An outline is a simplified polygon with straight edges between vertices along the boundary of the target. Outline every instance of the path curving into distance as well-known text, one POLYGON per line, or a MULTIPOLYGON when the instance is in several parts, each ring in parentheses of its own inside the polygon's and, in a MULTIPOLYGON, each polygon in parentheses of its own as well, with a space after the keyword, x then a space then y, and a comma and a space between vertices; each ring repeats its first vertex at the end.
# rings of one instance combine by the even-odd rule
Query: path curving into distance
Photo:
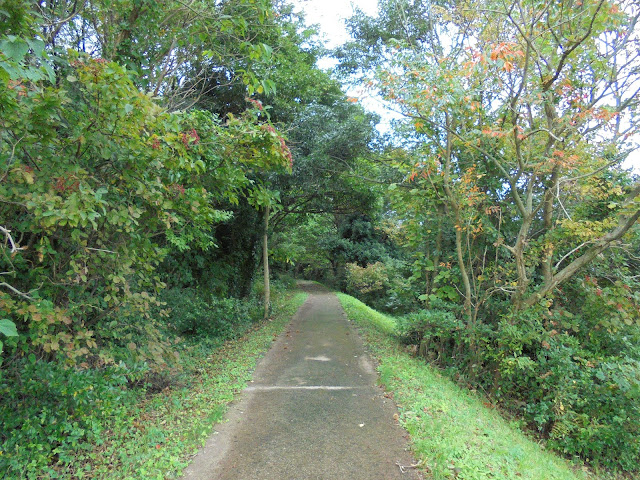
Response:
POLYGON ((348 321, 336 296, 318 285, 302 282, 300 286, 311 294, 259 364, 249 385, 228 411, 225 423, 220 424, 185 472, 184 480, 365 480, 422 479, 416 470, 409 468, 402 472, 400 466, 406 467, 416 463, 407 450, 404 430, 394 422, 395 406, 376 385, 377 376, 372 361, 365 352, 361 339, 348 321))

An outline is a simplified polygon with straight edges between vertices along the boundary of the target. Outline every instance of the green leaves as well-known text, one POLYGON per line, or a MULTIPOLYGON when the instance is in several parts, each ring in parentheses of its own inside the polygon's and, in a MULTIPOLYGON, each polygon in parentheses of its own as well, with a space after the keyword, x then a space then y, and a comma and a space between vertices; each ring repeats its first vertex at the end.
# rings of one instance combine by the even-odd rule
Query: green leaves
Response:
MULTIPOLYGON (((18 334, 15 323, 8 319, 0 319, 0 333, 7 337, 17 337, 18 334)), ((3 350, 3 343, 4 342, 0 341, 0 355, 3 350)), ((2 360, 0 357, 0 364, 1 366, 2 360)))
POLYGON ((52 67, 48 61, 48 57, 44 49, 45 45, 43 41, 39 39, 27 39, 11 35, 0 38, 0 79, 6 80, 10 79, 14 81, 24 79, 34 82, 46 79, 50 82, 54 82, 54 72, 52 67))
POLYGON ((0 333, 1 333, 8 337, 11 336, 18 336, 18 334, 15 323, 8 319, 0 319, 0 333))
MULTIPOLYGON (((57 303, 46 311, 19 313, 27 331, 25 348, 50 357, 61 354, 72 365, 97 346, 86 325, 94 324, 98 329, 117 312, 118 319, 135 314, 147 315, 153 293, 164 287, 154 270, 171 248, 183 252, 193 248, 205 251, 215 247, 214 228, 232 217, 218 205, 238 199, 250 184, 251 170, 290 168, 291 155, 283 137, 271 125, 262 123, 254 112, 230 117, 225 125, 208 111, 168 112, 135 87, 127 70, 115 63, 72 55, 57 87, 41 88, 41 83, 18 82, 1 86, 0 94, 13 99, 4 108, 0 135, 12 141, 0 143, 0 155, 13 161, 2 171, 0 216, 15 228, 14 236, 31 238, 30 248, 17 248, 11 256, 11 281, 18 291, 38 290, 38 294, 57 303)), ((8 50, 11 61, 26 59, 30 52, 39 51, 36 45, 16 40, 8 50)), ((278 194, 256 188, 251 200, 259 207, 277 204, 278 194)))
POLYGON ((0 333, 8 337, 13 336, 18 336, 16 325, 11 321, 7 319, 1 319, 0 322, 0 333))
POLYGON ((250 204, 256 208, 260 209, 269 208, 273 213, 277 212, 280 200, 280 192, 270 190, 262 185, 252 188, 248 198, 250 204))
POLYGON ((30 41, 28 41, 13 35, 9 35, 0 41, 0 50, 5 57, 9 60, 11 60, 17 63, 22 62, 30 47, 30 41))

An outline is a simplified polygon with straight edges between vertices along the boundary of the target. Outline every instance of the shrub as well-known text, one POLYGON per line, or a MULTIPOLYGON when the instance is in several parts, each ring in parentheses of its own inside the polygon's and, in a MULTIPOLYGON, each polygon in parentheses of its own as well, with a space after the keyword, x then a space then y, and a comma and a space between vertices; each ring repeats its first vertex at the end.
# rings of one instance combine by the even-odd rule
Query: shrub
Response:
POLYGON ((369 264, 364 268, 355 263, 346 264, 346 289, 348 293, 356 297, 374 308, 388 312, 401 313, 409 311, 417 307, 417 294, 414 290, 409 279, 410 275, 409 269, 405 262, 391 258, 386 258, 384 263, 380 262, 369 264))
POLYGON ((272 287, 276 290, 290 290, 296 288, 296 281, 295 277, 290 274, 286 273, 279 273, 276 277, 272 282, 272 287))
MULTIPOLYGON (((497 388, 494 393, 506 405, 521 412, 527 422, 548 438, 550 446, 568 455, 581 457, 603 466, 634 471, 640 458, 640 357, 637 347, 627 347, 622 355, 610 355, 587 340, 593 335, 602 336, 602 332, 589 329, 590 319, 569 313, 561 308, 545 313, 535 308, 501 320, 485 360, 498 375, 494 378, 497 388)), ((617 335, 611 330, 607 342, 610 346, 617 335)))
POLYGON ((378 299, 378 303, 384 302, 384 310, 394 314, 399 315, 413 311, 420 307, 418 300, 419 293, 415 288, 411 280, 411 267, 404 261, 388 257, 385 261, 386 272, 389 280, 385 286, 386 290, 386 298, 382 298, 378 299))
POLYGON ((432 351, 437 352, 439 358, 445 355, 445 350, 448 345, 452 346, 461 341, 461 333, 463 329, 463 324, 453 313, 447 310, 433 309, 431 310, 424 310, 399 317, 397 322, 398 328, 398 336, 401 342, 408 345, 415 345, 419 347, 418 353, 424 356, 428 356, 428 352, 432 351))
POLYGON ((558 305, 551 309, 537 306, 521 312, 505 314, 493 321, 472 326, 466 325, 444 303, 432 303, 433 308, 398 317, 397 335, 402 343, 418 346, 417 352, 441 366, 447 366, 456 378, 479 386, 504 407, 523 416, 525 421, 547 439, 550 446, 569 456, 577 456, 596 464, 610 468, 636 472, 640 458, 640 349, 638 345, 638 327, 615 316, 621 314, 613 310, 621 301, 603 300, 600 292, 586 292, 581 299, 586 311, 575 314, 558 305))
POLYGON ((382 293, 385 285, 389 280, 386 272, 386 268, 384 264, 380 262, 376 262, 365 267, 361 267, 355 263, 351 263, 347 264, 347 274, 346 279, 348 291, 360 296, 374 296, 382 293))
POLYGON ((167 326, 180 335, 216 337, 222 339, 232 338, 237 332, 245 329, 251 322, 259 318, 256 313, 258 303, 234 298, 219 298, 211 296, 207 297, 195 289, 187 289, 173 288, 162 293, 162 300, 166 303, 165 307, 168 311, 167 326))
POLYGON ((3 451, 0 457, 0 478, 42 478, 56 462, 68 463, 77 452, 99 441, 101 432, 115 422, 126 421, 123 411, 136 397, 135 392, 124 387, 128 382, 128 370, 123 365, 91 370, 85 369, 66 368, 58 363, 39 361, 33 357, 19 360, 8 369, 0 380, 0 443, 3 451))

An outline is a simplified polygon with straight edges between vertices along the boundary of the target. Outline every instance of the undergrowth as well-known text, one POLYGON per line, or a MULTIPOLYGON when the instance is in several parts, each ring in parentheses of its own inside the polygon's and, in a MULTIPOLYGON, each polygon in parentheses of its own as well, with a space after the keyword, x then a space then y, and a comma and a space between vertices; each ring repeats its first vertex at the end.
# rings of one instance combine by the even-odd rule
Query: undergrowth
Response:
MULTIPOLYGON (((7 384, 7 377, 0 378, 0 391, 4 397, 0 405, 1 436, 0 455, 0 478, 43 479, 126 479, 177 478, 225 412, 227 404, 244 388, 258 360, 306 298, 306 293, 288 293, 274 299, 274 316, 267 322, 245 322, 223 337, 211 336, 225 321, 216 320, 212 327, 198 326, 198 334, 176 341, 174 347, 178 360, 170 367, 156 372, 141 366, 119 364, 99 369, 71 369, 52 362, 45 363, 35 359, 24 359, 19 389, 7 384), (12 392, 12 399, 5 395, 12 392)), ((211 310, 218 315, 231 312, 232 304, 218 301, 211 310)), ((178 328, 194 325, 192 319, 177 311, 178 328)))

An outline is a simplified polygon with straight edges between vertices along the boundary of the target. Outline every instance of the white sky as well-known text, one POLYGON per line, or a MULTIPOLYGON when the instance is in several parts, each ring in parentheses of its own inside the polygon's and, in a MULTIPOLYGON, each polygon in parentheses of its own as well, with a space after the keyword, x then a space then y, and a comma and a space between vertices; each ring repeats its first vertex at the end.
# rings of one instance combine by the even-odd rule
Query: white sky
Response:
MULTIPOLYGON (((305 12, 306 24, 318 24, 321 34, 324 38, 327 48, 335 48, 350 38, 346 31, 344 20, 352 15, 355 7, 359 8, 369 15, 377 15, 377 0, 291 0, 292 4, 305 12)), ((400 118, 399 114, 387 110, 382 101, 366 92, 364 88, 352 88, 347 91, 348 95, 358 98, 363 106, 369 110, 381 115, 382 119, 379 129, 383 134, 391 130, 390 121, 395 118, 400 118)), ((633 167, 634 171, 640 174, 640 150, 635 150, 623 165, 625 168, 633 167)), ((325 69, 331 69, 336 63, 334 59, 325 58, 318 62, 319 67, 325 69)))
POLYGON ((369 15, 375 15, 377 11, 377 0, 292 0, 292 3, 297 6, 305 12, 307 24, 319 24, 321 31, 326 33, 327 48, 333 48, 345 42, 348 38, 344 25, 344 20, 352 15, 354 10, 354 6, 359 8, 369 15))
MULTIPOLYGON (((323 39, 327 48, 334 48, 346 42, 349 38, 344 21, 352 15, 356 7, 373 16, 377 14, 377 0, 291 0, 293 4, 305 12, 306 23, 310 25, 318 24, 323 39)), ((381 119, 378 129, 382 134, 391 131, 391 121, 402 116, 387 109, 380 98, 372 95, 363 88, 354 87, 347 90, 348 95, 359 99, 360 103, 367 109, 380 115, 381 119)), ((338 63, 330 58, 319 59, 318 66, 323 69, 331 69, 338 63)))

